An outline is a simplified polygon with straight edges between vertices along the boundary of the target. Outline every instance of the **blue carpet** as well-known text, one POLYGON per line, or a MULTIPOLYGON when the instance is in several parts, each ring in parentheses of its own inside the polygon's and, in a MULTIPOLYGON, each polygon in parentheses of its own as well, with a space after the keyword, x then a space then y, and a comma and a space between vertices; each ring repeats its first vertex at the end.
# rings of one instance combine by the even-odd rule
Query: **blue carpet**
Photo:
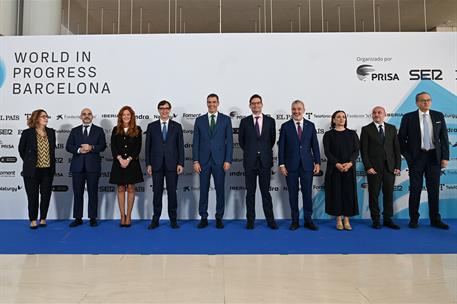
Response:
POLYGON ((202 230, 196 228, 198 221, 179 221, 181 228, 176 230, 171 229, 167 221, 161 221, 160 227, 154 230, 147 230, 149 221, 133 221, 131 228, 119 228, 119 221, 110 220, 100 221, 97 228, 89 227, 88 221, 76 228, 68 228, 69 221, 48 221, 48 227, 32 230, 28 228, 29 222, 22 220, 0 220, 0 254, 418 254, 422 253, 435 254, 457 253, 457 220, 445 220, 451 226, 451 230, 441 230, 429 226, 428 221, 420 221, 420 227, 414 230, 407 227, 408 220, 396 220, 401 226, 400 231, 384 228, 377 230, 371 228, 371 220, 352 220, 353 231, 336 231, 333 220, 316 220, 320 231, 311 231, 302 227, 295 231, 288 231, 289 221, 278 221, 279 230, 270 230, 263 221, 257 221, 255 230, 245 230, 245 221, 237 220, 225 221, 225 229, 220 230, 215 228, 214 222, 210 220, 210 226, 202 230))

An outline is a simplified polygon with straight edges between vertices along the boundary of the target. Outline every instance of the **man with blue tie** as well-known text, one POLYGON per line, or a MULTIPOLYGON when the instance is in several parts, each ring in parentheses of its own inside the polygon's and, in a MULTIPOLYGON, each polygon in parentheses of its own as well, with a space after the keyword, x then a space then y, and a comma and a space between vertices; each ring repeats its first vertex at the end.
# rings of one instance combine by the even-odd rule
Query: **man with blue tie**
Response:
POLYGON ((162 198, 164 187, 164 178, 166 181, 166 186, 168 198, 168 212, 171 228, 174 229, 180 228, 177 222, 177 189, 178 175, 182 174, 184 166, 184 154, 183 131, 180 123, 170 120, 169 116, 171 108, 171 103, 166 100, 163 100, 158 103, 159 119, 149 124, 146 133, 145 157, 147 168, 147 174, 153 177, 153 217, 148 229, 154 229, 158 227, 162 209, 162 198))
POLYGON ((291 104, 292 114, 292 119, 286 122, 281 125, 278 147, 279 169, 281 174, 285 176, 288 188, 292 222, 289 228, 291 230, 296 230, 299 226, 298 192, 300 183, 303 200, 304 220, 305 222, 304 227, 314 231, 319 228, 312 222, 312 214, 313 210, 312 201, 312 184, 313 174, 320 172, 320 154, 315 125, 303 117, 305 110, 304 102, 296 100, 291 104))
POLYGON ((249 99, 249 104, 252 114, 242 119, 240 123, 238 136, 240 146, 243 151, 243 164, 245 171, 246 199, 246 213, 247 221, 246 228, 250 230, 254 228, 255 218, 255 199, 257 175, 259 179, 259 186, 262 198, 263 208, 268 227, 272 229, 279 229, 274 218, 272 199, 269 191, 271 176, 271 169, 273 165, 273 154, 272 149, 275 144, 276 138, 276 133, 275 120, 261 113, 263 105, 261 96, 255 94, 249 99))
POLYGON ((207 98, 207 103, 208 113, 197 118, 194 125, 193 148, 193 168, 195 172, 199 174, 200 186, 199 212, 201 219, 197 228, 204 228, 208 226, 208 211, 208 198, 211 174, 213 176, 216 193, 216 228, 220 229, 224 228, 223 218, 225 207, 225 172, 230 169, 232 160, 233 132, 230 117, 219 112, 218 113, 219 99, 216 94, 209 94, 207 98))
POLYGON ((83 124, 72 129, 66 143, 66 150, 73 154, 70 169, 72 175, 72 179, 74 198, 74 206, 73 213, 74 221, 70 222, 70 227, 76 227, 83 224, 82 218, 83 216, 83 201, 85 184, 87 183, 88 200, 88 215, 90 219, 90 227, 97 227, 98 203, 98 183, 101 170, 101 160, 100 153, 106 149, 106 142, 104 130, 92 123, 93 117, 92 111, 88 108, 85 108, 81 111, 80 118, 83 124))
POLYGON ((439 201, 440 181, 441 169, 447 168, 449 157, 449 145, 448 132, 443 113, 437 111, 431 110, 432 99, 429 93, 425 92, 421 92, 417 94, 415 99, 418 110, 413 112, 407 113, 402 117, 399 133, 399 139, 401 152, 407 162, 409 170, 410 185, 409 208, 409 214, 410 218, 409 227, 414 229, 418 227, 420 198, 422 190, 424 175, 425 179, 428 197, 429 215, 431 226, 442 229, 449 229, 449 226, 441 221, 441 217, 439 213, 439 201))

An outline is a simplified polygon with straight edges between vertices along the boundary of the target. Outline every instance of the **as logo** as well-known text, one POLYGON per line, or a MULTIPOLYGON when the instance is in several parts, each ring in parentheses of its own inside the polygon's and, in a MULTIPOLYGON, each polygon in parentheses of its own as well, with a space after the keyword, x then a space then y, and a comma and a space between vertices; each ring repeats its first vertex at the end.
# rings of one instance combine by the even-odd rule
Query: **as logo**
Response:
POLYGON ((1 58, 0 59, 0 88, 1 88, 5 80, 6 74, 6 69, 4 64, 1 58))

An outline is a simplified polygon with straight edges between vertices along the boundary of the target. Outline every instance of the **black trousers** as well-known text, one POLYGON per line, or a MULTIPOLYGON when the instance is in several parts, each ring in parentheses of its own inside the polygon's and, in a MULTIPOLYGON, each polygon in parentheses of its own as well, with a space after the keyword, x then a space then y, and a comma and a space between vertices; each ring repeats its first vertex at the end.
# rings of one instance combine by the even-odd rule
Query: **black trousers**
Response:
POLYGON ((263 167, 258 156, 254 168, 245 168, 245 174, 246 196, 246 217, 248 221, 255 221, 255 199, 257 180, 257 176, 259 181, 259 186, 262 198, 262 203, 265 216, 268 223, 274 221, 273 207, 272 203, 272 199, 271 195, 269 191, 271 176, 271 168, 267 167, 263 167))
POLYGON ((92 219, 96 219, 98 212, 98 182, 100 173, 96 172, 73 172, 72 175, 72 182, 73 186, 74 200, 73 217, 76 219, 81 219, 83 216, 83 207, 84 189, 87 181, 88 203, 88 217, 92 219))
POLYGON ((426 187, 428 196, 429 214, 430 221, 434 222, 442 220, 439 213, 439 192, 441 168, 440 164, 436 159, 436 150, 430 150, 428 151, 421 151, 414 161, 414 163, 408 165, 409 169, 410 185, 409 208, 410 221, 417 221, 420 215, 419 212, 420 198, 423 186, 423 179, 425 174, 426 187))
POLYGON ((393 191, 395 179, 395 175, 387 169, 387 163, 385 163, 383 168, 376 173, 375 175, 367 174, 368 187, 369 197, 369 206, 371 217, 374 222, 379 222, 380 220, 379 195, 382 188, 383 200, 383 211, 382 213, 384 221, 390 221, 393 215, 393 191))
POLYGON ((160 218, 162 210, 162 199, 164 187, 164 179, 166 180, 166 184, 168 199, 168 213, 170 221, 175 221, 177 218, 177 188, 178 176, 175 168, 167 168, 164 161, 161 169, 153 172, 153 220, 158 221, 160 218))
POLYGON ((38 216, 38 207, 40 210, 40 219, 46 219, 47 217, 52 189, 53 176, 51 172, 50 168, 36 168, 34 177, 24 177, 24 183, 28 201, 28 207, 29 219, 30 221, 37 220, 38 216), (41 202, 39 201, 41 196, 41 202))

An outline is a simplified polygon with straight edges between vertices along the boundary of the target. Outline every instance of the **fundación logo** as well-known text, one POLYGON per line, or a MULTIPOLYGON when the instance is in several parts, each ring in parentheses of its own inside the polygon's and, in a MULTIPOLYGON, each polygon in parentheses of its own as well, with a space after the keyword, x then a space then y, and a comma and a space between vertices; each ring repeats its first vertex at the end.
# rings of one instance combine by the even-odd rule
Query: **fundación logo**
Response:
POLYGON ((1 88, 5 80, 6 76, 6 70, 5 65, 2 59, 0 57, 0 88, 1 88))

